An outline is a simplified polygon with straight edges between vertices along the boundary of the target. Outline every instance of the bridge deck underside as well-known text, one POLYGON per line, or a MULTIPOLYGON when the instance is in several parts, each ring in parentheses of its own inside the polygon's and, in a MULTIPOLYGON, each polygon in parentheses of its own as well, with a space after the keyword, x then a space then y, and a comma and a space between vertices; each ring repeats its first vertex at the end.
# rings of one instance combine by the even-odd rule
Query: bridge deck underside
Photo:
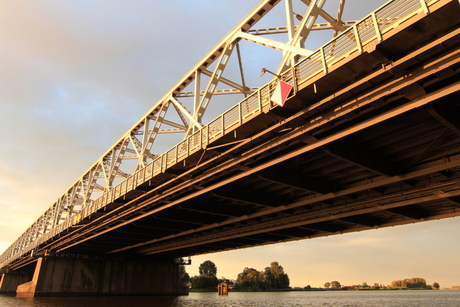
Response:
MULTIPOLYGON (((125 251, 146 254, 166 253, 171 256, 183 256, 264 244, 310 238, 424 221, 460 215, 460 196, 449 196, 450 192, 459 194, 460 186, 460 167, 441 169, 446 162, 460 161, 460 135, 448 129, 434 117, 430 108, 422 108, 355 134, 332 144, 310 151, 197 196, 71 248, 74 253, 105 253, 143 242, 153 242, 125 251), (425 175, 413 177, 409 175, 407 180, 397 178, 412 173, 426 171, 425 175), (210 228, 209 223, 218 223, 210 228)), ((460 95, 449 100, 449 107, 460 115, 460 95)), ((302 142, 293 142, 290 147, 305 146, 302 142)))
POLYGON ((185 160, 82 221, 71 230, 48 242, 43 249, 58 253, 125 255, 151 255, 161 257, 181 257, 206 253, 405 224, 460 215, 460 34, 459 27, 460 5, 453 2, 409 26, 401 26, 368 52, 350 56, 326 74, 299 88, 297 94, 286 102, 285 107, 269 110, 185 160))

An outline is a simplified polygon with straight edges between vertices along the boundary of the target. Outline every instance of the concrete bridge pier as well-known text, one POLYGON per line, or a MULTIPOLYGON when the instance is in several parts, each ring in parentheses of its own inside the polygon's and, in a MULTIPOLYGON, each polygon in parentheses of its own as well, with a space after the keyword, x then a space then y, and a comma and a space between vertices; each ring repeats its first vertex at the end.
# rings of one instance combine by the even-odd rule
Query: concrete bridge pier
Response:
POLYGON ((37 259, 34 273, 31 280, 24 282, 24 278, 14 277, 7 273, 2 279, 2 286, 0 290, 13 288, 17 284, 16 293, 17 297, 58 296, 92 296, 115 295, 188 295, 188 288, 179 283, 178 264, 173 261, 166 261, 162 262, 143 259, 102 259, 80 258, 46 257, 37 259))
POLYGON ((0 274, 0 293, 16 293, 17 286, 26 282, 32 279, 32 274, 29 272, 20 271, 18 272, 11 272, 0 274))

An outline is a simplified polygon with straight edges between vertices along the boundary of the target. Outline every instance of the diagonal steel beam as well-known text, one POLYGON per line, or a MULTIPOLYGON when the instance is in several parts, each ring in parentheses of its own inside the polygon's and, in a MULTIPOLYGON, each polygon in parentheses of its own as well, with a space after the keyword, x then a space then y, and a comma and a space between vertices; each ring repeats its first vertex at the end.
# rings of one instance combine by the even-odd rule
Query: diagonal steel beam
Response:
POLYGON ((294 54, 306 57, 310 56, 313 52, 309 50, 284 43, 254 35, 243 32, 238 32, 237 37, 268 47, 289 53, 289 54, 294 53, 294 54))
POLYGON ((202 126, 190 112, 177 100, 173 97, 169 97, 169 99, 174 105, 176 107, 181 111, 181 113, 185 115, 190 121, 194 125, 200 129, 202 128, 202 126))
MULTIPOLYGON (((249 93, 251 92, 250 89, 244 86, 225 78, 221 76, 219 80, 221 82, 235 89, 238 89, 240 92, 245 93, 249 93)), ((204 70, 202 73, 207 76, 210 77, 212 77, 213 73, 208 70, 204 70)))
MULTIPOLYGON (((310 4, 301 22, 297 28, 293 36, 289 41, 288 44, 292 46, 299 46, 305 48, 304 43, 314 25, 315 22, 326 0, 314 0, 310 4)), ((291 57, 291 52, 289 51, 284 54, 282 59, 276 71, 276 74, 280 74, 287 68, 286 65, 288 61, 291 57)), ((302 54, 297 53, 301 56, 302 54)))
MULTIPOLYGON (((319 15, 332 25, 334 29, 335 29, 338 31, 343 31, 347 28, 345 26, 338 22, 338 20, 334 19, 332 16, 322 9, 321 9, 319 13, 319 15)), ((310 6, 312 1, 313 0, 301 0, 302 2, 308 6, 310 6)))

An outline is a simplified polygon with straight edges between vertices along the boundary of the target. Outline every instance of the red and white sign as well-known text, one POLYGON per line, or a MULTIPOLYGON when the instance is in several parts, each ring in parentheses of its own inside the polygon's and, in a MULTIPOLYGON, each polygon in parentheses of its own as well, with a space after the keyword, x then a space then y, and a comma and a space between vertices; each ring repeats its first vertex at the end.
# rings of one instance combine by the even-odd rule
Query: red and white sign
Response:
POLYGON ((292 88, 292 85, 280 80, 277 85, 272 95, 271 100, 272 102, 277 104, 281 106, 284 106, 284 104, 292 88))

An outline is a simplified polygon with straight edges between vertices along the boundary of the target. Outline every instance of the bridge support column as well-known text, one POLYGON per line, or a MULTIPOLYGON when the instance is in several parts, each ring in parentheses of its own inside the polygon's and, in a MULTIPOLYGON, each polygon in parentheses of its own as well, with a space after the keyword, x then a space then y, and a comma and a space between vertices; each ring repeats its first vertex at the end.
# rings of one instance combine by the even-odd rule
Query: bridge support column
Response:
POLYGON ((166 262, 160 262, 142 259, 119 260, 111 259, 67 258, 51 257, 47 258, 39 258, 32 281, 17 286, 17 296, 27 297, 36 296, 78 296, 121 295, 188 295, 188 289, 179 283, 178 266, 174 261, 166 262))
POLYGON ((31 281, 21 284, 17 286, 16 293, 17 297, 33 297, 35 292, 36 287, 40 273, 41 266, 43 261, 43 258, 38 258, 36 264, 36 265, 33 276, 31 281))
POLYGON ((32 276, 33 275, 27 272, 10 272, 8 273, 4 273, 0 275, 0 293, 15 293, 18 285, 22 284, 26 282, 31 279, 32 276))

